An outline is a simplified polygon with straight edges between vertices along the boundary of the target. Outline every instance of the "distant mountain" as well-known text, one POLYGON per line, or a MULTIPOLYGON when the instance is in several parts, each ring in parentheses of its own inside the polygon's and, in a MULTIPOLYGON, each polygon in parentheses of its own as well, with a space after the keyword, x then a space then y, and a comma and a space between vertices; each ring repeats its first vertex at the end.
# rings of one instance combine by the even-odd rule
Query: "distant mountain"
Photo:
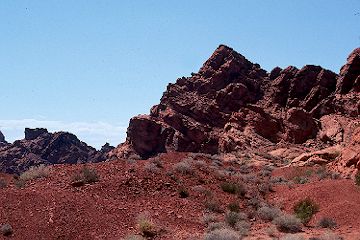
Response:
POLYGON ((42 164, 54 164, 67 163, 71 164, 89 162, 97 162, 105 160, 107 152, 112 149, 107 143, 102 150, 98 151, 85 143, 80 141, 76 136, 70 133, 64 132, 49 133, 46 129, 42 128, 33 129, 27 128, 25 130, 25 139, 21 140, 18 140, 11 144, 5 142, 5 139, 0 136, 0 163, 0 171, 10 173, 19 173, 29 168, 30 166, 42 164))

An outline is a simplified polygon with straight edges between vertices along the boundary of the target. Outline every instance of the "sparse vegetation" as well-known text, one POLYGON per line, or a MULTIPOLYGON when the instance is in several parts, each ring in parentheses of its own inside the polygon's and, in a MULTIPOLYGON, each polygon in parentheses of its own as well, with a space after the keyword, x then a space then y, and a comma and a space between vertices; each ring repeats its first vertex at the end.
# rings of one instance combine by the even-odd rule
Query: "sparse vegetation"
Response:
POLYGON ((355 182, 357 186, 360 186, 360 172, 358 171, 355 176, 355 182))
POLYGON ((217 218, 215 214, 207 213, 206 212, 203 216, 203 221, 205 225, 209 225, 211 223, 215 223, 217 220, 217 218))
POLYGON ((220 184, 221 189, 225 192, 232 194, 238 194, 240 196, 244 196, 246 193, 246 189, 244 185, 240 183, 224 182, 220 184))
POLYGON ((140 214, 139 214, 137 218, 137 222, 139 229, 139 230, 144 237, 154 237, 156 234, 155 225, 150 217, 149 213, 145 212, 140 214))
POLYGON ((160 172, 160 168, 153 162, 147 162, 144 166, 144 170, 150 173, 156 173, 160 172))
POLYGON ((300 219, 302 223, 307 224, 311 219, 314 214, 319 211, 319 207, 314 201, 309 198, 304 198, 306 199, 302 200, 295 204, 294 209, 295 215, 300 219))
POLYGON ((231 212, 231 211, 227 213, 226 212, 225 218, 225 222, 230 226, 234 228, 237 222, 240 222, 238 221, 243 220, 247 218, 245 214, 235 212, 231 212))
POLYGON ((223 222, 213 222, 209 223, 207 228, 207 232, 210 232, 218 229, 222 229, 227 227, 225 223, 223 222))
POLYGON ((3 236, 9 236, 13 234, 13 229, 11 225, 7 223, 5 224, 3 224, 0 229, 3 236))
POLYGON ((324 228, 330 228, 328 229, 334 228, 338 225, 337 224, 335 220, 331 218, 327 217, 324 217, 320 219, 318 223, 318 226, 324 228))
POLYGON ((7 183, 4 179, 0 179, 0 189, 5 188, 7 187, 7 183))
POLYGON ((264 206, 260 208, 259 208, 257 212, 258 216, 263 220, 270 221, 274 220, 275 218, 281 215, 281 213, 280 209, 274 207, 264 206))
POLYGON ((96 170, 97 169, 92 169, 85 166, 80 170, 80 172, 72 176, 72 185, 75 186, 81 186, 85 184, 90 184, 99 181, 99 176, 96 170))
POLYGON ((212 198, 210 198, 205 201, 205 208, 210 211, 219 213, 223 212, 223 211, 220 206, 220 203, 216 200, 212 198))
POLYGON ((224 228, 219 228, 221 229, 217 229, 206 234, 204 240, 239 240, 241 239, 239 234, 235 231, 230 229, 224 228))
POLYGON ((301 231, 301 227, 302 225, 300 219, 292 215, 287 214, 283 214, 274 219, 273 222, 276 226, 279 231, 284 232, 295 233, 301 231))
POLYGON ((20 174, 19 179, 20 181, 24 181, 25 182, 31 180, 32 180, 49 176, 49 168, 46 166, 42 164, 42 165, 30 167, 28 170, 20 174))
POLYGON ((258 185, 258 189, 261 194, 266 195, 268 193, 273 191, 273 187, 272 184, 268 183, 264 183, 266 182, 262 183, 258 185))
POLYGON ((297 184, 304 184, 309 182, 309 179, 307 177, 303 176, 297 176, 293 178, 293 182, 297 184))
POLYGON ((247 236, 249 232, 249 230, 251 226, 247 221, 243 220, 236 222, 234 229, 235 227, 235 229, 241 237, 247 236))
POLYGON ((181 187, 178 191, 180 198, 187 198, 189 196, 189 192, 188 191, 185 187, 181 187))
POLYGON ((327 232, 325 233, 319 237, 314 238, 310 238, 310 240, 341 240, 345 239, 337 235, 332 232, 327 232))
POLYGON ((279 239, 282 240, 305 240, 305 239, 302 235, 298 235, 288 234, 279 239))
POLYGON ((194 173, 194 170, 190 161, 188 160, 183 160, 183 161, 176 163, 173 167, 175 171, 185 175, 186 174, 190 175, 194 173))
POLYGON ((237 202, 232 202, 228 204, 228 207, 229 211, 238 213, 240 210, 239 203, 237 202))
POLYGON ((125 240, 147 240, 145 238, 140 235, 136 235, 132 234, 127 236, 126 235, 125 240))

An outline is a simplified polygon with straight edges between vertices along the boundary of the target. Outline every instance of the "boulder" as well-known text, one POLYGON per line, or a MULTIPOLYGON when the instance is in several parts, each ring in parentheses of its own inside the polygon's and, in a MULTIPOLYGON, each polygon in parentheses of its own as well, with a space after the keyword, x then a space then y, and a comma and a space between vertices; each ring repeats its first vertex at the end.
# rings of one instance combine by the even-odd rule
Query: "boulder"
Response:
POLYGON ((287 142, 294 143, 303 143, 309 139, 316 137, 318 131, 318 127, 315 121, 309 113, 300 108, 292 108, 287 111, 285 122, 286 128, 285 138, 287 142))

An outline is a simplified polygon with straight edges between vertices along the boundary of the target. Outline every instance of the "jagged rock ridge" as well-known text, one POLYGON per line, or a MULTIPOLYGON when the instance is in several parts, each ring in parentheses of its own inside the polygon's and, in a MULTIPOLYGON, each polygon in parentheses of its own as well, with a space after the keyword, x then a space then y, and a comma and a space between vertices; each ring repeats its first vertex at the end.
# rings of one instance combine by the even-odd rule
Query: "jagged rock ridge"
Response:
POLYGON ((26 127, 25 132, 25 139, 21 140, 18 140, 11 144, 7 142, 0 146, 0 172, 15 173, 19 173, 29 168, 30 166, 42 164, 54 164, 67 163, 72 164, 90 162, 98 162, 106 159, 106 153, 113 149, 107 143, 102 150, 98 151, 85 143, 80 141, 76 136, 70 133, 64 132, 49 133, 47 129, 41 128, 31 129, 26 127))
POLYGON ((161 152, 176 151, 214 153, 229 152, 256 148, 260 146, 273 145, 280 143, 303 144, 311 139, 313 144, 331 145, 331 136, 320 138, 320 133, 326 132, 326 121, 322 121, 323 117, 339 114, 350 120, 358 120, 360 109, 359 100, 360 50, 356 49, 350 55, 347 62, 338 74, 319 66, 307 65, 301 69, 291 66, 284 69, 277 67, 268 73, 257 64, 252 63, 243 56, 227 46, 220 45, 197 73, 189 77, 178 78, 175 84, 169 84, 161 99, 160 103, 152 108, 149 115, 142 115, 131 118, 129 125, 126 142, 120 145, 110 154, 119 157, 125 157, 131 154, 137 154, 144 159, 161 152))

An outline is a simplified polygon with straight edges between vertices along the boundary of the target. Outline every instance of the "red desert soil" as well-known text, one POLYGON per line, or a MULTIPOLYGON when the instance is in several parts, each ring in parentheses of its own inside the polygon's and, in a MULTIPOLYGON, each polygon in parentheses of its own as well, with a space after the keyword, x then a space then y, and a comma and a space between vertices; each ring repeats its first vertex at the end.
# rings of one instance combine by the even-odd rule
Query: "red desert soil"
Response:
POLYGON ((0 189, 0 219, 9 223, 14 227, 14 233, 9 239, 40 239, 120 239, 129 233, 138 233, 136 226, 136 218, 138 214, 146 211, 150 213, 159 229, 161 229, 161 235, 154 239, 187 239, 197 233, 202 234, 204 230, 204 225, 202 221, 202 216, 204 209, 205 194, 190 188, 199 185, 198 189, 205 188, 212 191, 216 197, 224 206, 234 198, 232 195, 223 193, 219 187, 218 180, 209 171, 199 168, 193 176, 188 177, 177 174, 176 176, 188 190, 191 195, 187 198, 180 198, 178 193, 179 185, 166 174, 174 163, 185 157, 185 154, 179 153, 175 154, 167 154, 162 157, 164 168, 158 173, 151 173, 144 171, 144 165, 149 161, 140 161, 130 164, 123 160, 92 164, 88 164, 89 167, 95 167, 100 176, 100 181, 96 183, 77 188, 70 185, 71 177, 77 171, 81 169, 81 165, 57 165, 51 166, 50 177, 36 180, 28 184, 22 189, 18 189, 12 184, 4 189, 0 189))
MULTIPOLYGON (((355 185, 354 180, 350 179, 340 179, 336 180, 328 179, 317 181, 313 181, 309 183, 301 184, 297 184, 290 188, 285 185, 277 185, 275 188, 275 192, 269 195, 269 201, 284 207, 284 209, 290 213, 293 213, 293 205, 297 202, 308 197, 316 202, 320 208, 318 213, 316 213, 309 224, 313 229, 310 228, 307 232, 312 233, 317 232, 315 228, 318 221, 323 217, 329 217, 335 220, 338 225, 335 232, 347 239, 360 239, 360 187, 355 185)), ((273 174, 279 176, 290 176, 299 171, 292 168, 280 168, 275 170, 273 174)))

